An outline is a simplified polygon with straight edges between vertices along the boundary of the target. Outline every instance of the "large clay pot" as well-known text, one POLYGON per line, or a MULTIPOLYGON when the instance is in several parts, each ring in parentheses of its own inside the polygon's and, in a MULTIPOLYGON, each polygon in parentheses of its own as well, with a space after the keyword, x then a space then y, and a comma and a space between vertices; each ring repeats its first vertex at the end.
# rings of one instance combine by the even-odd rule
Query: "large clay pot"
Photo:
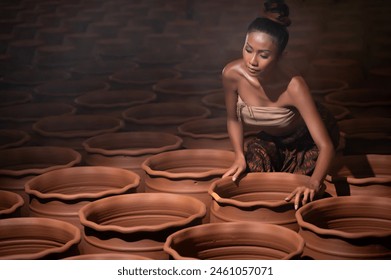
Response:
POLYGON ((217 92, 219 93, 214 93, 206 95, 202 97, 201 102, 211 110, 211 116, 214 117, 226 117, 226 112, 225 97, 223 92, 217 92))
POLYGON ((312 202, 300 208, 296 213, 297 220, 299 224, 300 228, 299 234, 304 238, 306 244, 304 250, 303 257, 315 259, 391 259, 391 251, 390 247, 391 237, 391 198, 387 198, 370 196, 350 196, 348 197, 332 197, 312 202))
POLYGON ((209 192, 213 200, 210 211, 211 211, 210 218, 211 222, 219 222, 250 221, 263 222, 283 226, 296 231, 299 229, 295 216, 294 201, 286 202, 285 199, 296 187, 307 184, 309 180, 309 176, 297 174, 276 172, 249 173, 236 182, 233 182, 231 177, 222 178, 212 183, 209 192))
POLYGON ((153 259, 144 256, 132 254, 118 253, 97 253, 95 254, 84 254, 65 258, 64 260, 151 260, 153 259))
POLYGON ((389 96, 390 95, 389 91, 382 89, 378 89, 360 88, 358 89, 350 89, 331 93, 325 96, 325 101, 332 104, 340 105, 346 107, 350 111, 352 116, 356 118, 381 117, 385 117, 390 118, 391 116, 390 110, 389 110, 391 103, 389 96))
POLYGON ((98 253, 125 253, 141 255, 154 259, 168 259, 168 255, 163 250, 163 246, 167 236, 178 230, 188 227, 200 224, 201 220, 205 215, 206 211, 205 205, 195 198, 173 194, 150 194, 141 193, 135 194, 120 195, 101 199, 90 203, 82 208, 79 213, 81 223, 84 225, 84 229, 83 236, 86 243, 81 252, 85 254, 98 253))
POLYGON ((326 107, 335 118, 338 121, 348 118, 350 115, 350 111, 345 107, 338 105, 331 104, 327 103, 322 104, 326 107))
POLYGON ((311 93, 315 100, 317 100, 321 102, 324 102, 324 97, 329 93, 347 89, 349 87, 348 83, 342 80, 338 79, 325 78, 315 77, 309 77, 305 79, 305 80, 309 88, 311 93))
POLYGON ((173 133, 177 133, 177 126, 191 120, 202 119, 207 117, 210 115, 210 111, 205 107, 200 105, 183 102, 161 102, 157 103, 151 103, 134 106, 122 112, 122 116, 127 123, 127 129, 133 131, 143 131, 147 130, 173 133))
POLYGON ((83 206, 91 202, 105 197, 127 193, 135 192, 141 178, 134 172, 119 168, 99 166, 80 166, 76 167, 65 168, 48 172, 35 177, 25 183, 25 192, 29 195, 30 199, 29 207, 30 211, 30 216, 41 217, 54 218, 66 221, 76 226, 81 229, 82 227, 79 221, 78 212, 83 206))
POLYGON ((109 91, 100 91, 84 94, 80 96, 75 99, 75 103, 82 109, 83 113, 101 114, 108 115, 116 117, 121 117, 122 111, 128 108, 136 105, 148 103, 154 101, 156 98, 156 94, 151 91, 131 90, 111 90, 109 91))
POLYGON ((80 241, 81 235, 79 229, 72 225, 63 221, 46 218, 21 217, 19 218, 12 218, 0 220, 0 259, 56 259, 68 257, 78 253, 76 246, 80 241))
POLYGON ((201 103, 201 97, 207 94, 218 92, 222 90, 222 86, 221 81, 213 79, 198 78, 198 79, 192 78, 194 79, 169 79, 161 80, 154 84, 152 88, 156 92, 158 96, 158 100, 165 101, 173 101, 184 102, 201 103))
POLYGON ((391 148, 390 144, 391 134, 390 118, 370 117, 372 118, 357 118, 342 120, 338 122, 341 133, 341 135, 345 140, 344 154, 348 155, 355 154, 391 154, 391 148))
POLYGON ((326 186, 328 187, 327 191, 338 196, 355 195, 361 195, 387 197, 391 197, 391 155, 371 154, 364 154, 362 155, 353 155, 339 156, 335 158, 330 167, 326 180, 331 183, 326 186))
POLYGON ((220 178, 228 169, 232 165, 235 156, 234 152, 217 149, 183 149, 185 150, 169 151, 154 155, 148 158, 142 163, 142 167, 147 175, 145 179, 146 188, 146 192, 175 193, 195 197, 204 203, 207 207, 208 212, 203 222, 209 222, 209 206, 211 203, 211 198, 207 192, 212 182, 220 178))
POLYGON ((73 148, 80 151, 84 150, 82 146, 83 141, 84 141, 90 137, 106 133, 119 131, 124 125, 123 121, 121 119, 109 116, 99 115, 73 115, 71 116, 47 117, 40 120, 33 125, 33 130, 42 137, 38 140, 46 145, 63 146, 73 148))
POLYGON ((58 147, 27 146, 0 150, 0 189, 3 190, 14 192, 22 196, 25 202, 21 210, 21 216, 28 216, 29 211, 28 208, 29 198, 24 189, 24 184, 35 176, 54 170, 74 166, 81 162, 81 155, 73 149, 58 147))
POLYGON ((64 80, 68 80, 71 76, 69 72, 58 70, 45 70, 33 68, 32 69, 28 69, 16 71, 11 72, 6 74, 3 78, 4 83, 11 85, 15 87, 29 87, 29 89, 34 86, 37 86, 44 83, 64 80))
POLYGON ((4 149, 9 148, 22 146, 23 145, 31 139, 30 135, 29 134, 25 132, 20 130, 6 129, 0 129, 0 149, 4 149))
POLYGON ((87 153, 85 158, 85 162, 90 165, 100 166, 109 166, 122 168, 134 171, 140 176, 140 184, 138 188, 138 192, 144 192, 145 186, 145 173, 141 166, 142 162, 146 160, 149 156, 167 151, 174 150, 181 148, 183 142, 181 138, 173 134, 160 132, 140 132, 125 132, 111 133, 95 136, 84 141, 83 146, 87 153))
POLYGON ((262 259, 266 260, 289 259, 298 259, 302 254, 304 247, 304 241, 302 237, 295 232, 280 226, 265 223, 255 222, 229 222, 231 223, 205 224, 181 230, 169 236, 165 242, 164 249, 174 260, 193 260, 197 259, 208 260, 225 260, 262 259))
POLYGON ((0 93, 0 107, 10 106, 20 104, 27 103, 32 101, 32 96, 30 92, 29 91, 15 90, 1 90, 0 93))
POLYGON ((24 202, 23 198, 18 194, 13 192, 0 190, 0 220, 3 219, 7 218, 18 217, 21 215, 20 212, 20 208, 23 206, 24 202))
POLYGON ((34 60, 34 65, 42 69, 48 69, 46 70, 55 69, 67 69, 73 66, 83 60, 87 60, 89 57, 84 54, 79 52, 76 47, 69 45, 59 44, 61 45, 44 45, 37 48, 34 60))
POLYGON ((132 41, 128 38, 108 38, 104 39, 101 39, 97 41, 95 46, 94 53, 102 59, 106 61, 119 60, 129 59, 133 57, 137 51, 137 48, 132 41))

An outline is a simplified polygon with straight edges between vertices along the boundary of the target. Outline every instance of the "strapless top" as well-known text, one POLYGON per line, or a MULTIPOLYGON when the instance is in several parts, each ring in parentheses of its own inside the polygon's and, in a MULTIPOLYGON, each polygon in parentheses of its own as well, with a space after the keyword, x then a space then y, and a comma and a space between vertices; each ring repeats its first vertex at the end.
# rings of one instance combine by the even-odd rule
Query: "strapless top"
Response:
POLYGON ((297 121, 300 117, 300 115, 296 110, 288 108, 280 107, 253 106, 247 105, 238 95, 237 110, 237 115, 239 120, 247 124, 252 125, 268 127, 286 127, 297 121))

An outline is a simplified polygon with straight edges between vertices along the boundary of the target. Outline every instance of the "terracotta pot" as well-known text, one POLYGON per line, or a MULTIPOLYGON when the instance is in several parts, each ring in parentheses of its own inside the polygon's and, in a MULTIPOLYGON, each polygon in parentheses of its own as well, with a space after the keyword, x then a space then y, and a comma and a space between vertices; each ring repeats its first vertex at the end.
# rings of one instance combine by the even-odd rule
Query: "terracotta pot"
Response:
POLYGON ((391 68, 389 67, 374 67, 369 70, 369 75, 368 80, 369 86, 376 88, 390 88, 389 82, 391 75, 391 68))
POLYGON ((25 132, 20 130, 4 129, 0 129, 0 150, 3 149, 22 146, 23 145, 31 139, 30 135, 25 132))
POLYGON ((74 98, 86 93, 97 91, 108 90, 110 86, 106 83, 98 81, 86 80, 70 80, 68 81, 63 81, 51 82, 43 84, 35 88, 35 96, 39 99, 50 100, 54 100, 69 103, 73 103, 74 98))
POLYGON ((25 192, 29 195, 30 199, 29 207, 30 211, 30 216, 41 217, 54 218, 68 222, 76 226, 81 229, 83 228, 79 221, 78 212, 83 206, 91 202, 105 197, 127 193, 135 192, 140 180, 139 176, 133 172, 119 168, 99 166, 92 167, 86 166, 65 168, 48 172, 35 177, 25 183, 25 192))
POLYGON ((304 250, 303 256, 314 259, 391 259, 390 243, 391 237, 391 198, 387 198, 366 196, 351 196, 349 197, 332 197, 312 202, 300 208, 296 213, 297 220, 300 226, 299 234, 304 238, 306 244, 304 250))
POLYGON ((20 64, 27 65, 31 65, 33 62, 34 56, 36 51, 40 46, 44 45, 44 42, 40 40, 34 39, 27 39, 25 40, 14 40, 11 42, 9 44, 7 52, 9 54, 20 64))
POLYGON ((194 57, 193 55, 189 54, 182 50, 178 47, 167 48, 167 46, 162 45, 164 49, 158 49, 152 48, 152 50, 147 50, 138 53, 138 55, 134 57, 135 62, 139 64, 144 68, 149 69, 164 68, 162 69, 170 68, 174 68, 175 65, 184 61, 187 59, 193 59, 194 57))
POLYGON ((97 33, 91 33, 82 32, 78 33, 69 33, 64 36, 64 40, 63 44, 68 45, 74 47, 77 54, 83 56, 83 57, 87 57, 91 55, 91 51, 94 47, 96 43, 96 41, 100 39, 100 35, 97 33))
POLYGON ((150 89, 153 84, 160 80, 164 79, 175 78, 179 78, 180 76, 179 72, 173 70, 165 69, 135 69, 133 70, 125 70, 116 72, 112 75, 109 78, 114 88, 139 88, 150 89))
POLYGON ((391 166, 391 155, 371 154, 365 154, 359 155, 340 156, 335 158, 330 167, 326 180, 332 184, 328 184, 328 191, 339 196, 354 195, 365 195, 372 196, 391 197, 391 172, 389 167, 391 166))
POLYGON ((21 214, 19 209, 23 206, 24 202, 23 198, 18 194, 13 192, 0 190, 0 198, 1 196, 0 205, 0 220, 6 218, 19 217, 21 214))
POLYGON ((141 255, 154 259, 168 259, 168 255, 163 251, 163 247, 166 237, 174 232, 187 227, 200 224, 201 219, 205 216, 206 210, 205 205, 196 199, 191 197, 182 196, 174 194, 150 194, 141 193, 137 194, 120 195, 102 199, 92 202, 81 208, 79 214, 81 223, 85 226, 83 234, 86 244, 81 253, 89 254, 94 253, 125 253, 141 255))
POLYGON ((262 259, 267 260, 286 259, 298 259, 302 254, 304 247, 304 241, 302 237, 295 232, 280 226, 270 224, 254 222, 232 222, 228 223, 206 224, 192 227, 181 230, 169 236, 165 242, 164 249, 174 260, 193 260, 197 259, 208 260, 227 260, 262 259))
POLYGON ((153 259, 147 257, 133 254, 115 253, 99 253, 95 254, 84 254, 70 257, 63 259, 66 260, 151 260, 153 259))
POLYGON ((212 183, 209 190, 209 194, 213 199, 211 206, 211 222, 218 222, 251 221, 262 222, 279 225, 297 231, 299 230, 295 216, 294 201, 286 202, 284 199, 298 186, 307 184, 309 180, 308 176, 298 174, 275 172, 268 172, 266 173, 248 173, 237 182, 233 182, 231 177, 222 178, 212 183))
POLYGON ((353 89, 336 92, 328 94, 325 98, 326 102, 333 104, 340 105, 346 107, 351 113, 353 117, 357 118, 380 117, 391 117, 389 108, 391 104, 389 97, 389 91, 382 89, 378 89, 361 88, 357 89, 353 89))
POLYGON ((101 39, 97 41, 95 46, 94 53, 102 59, 106 61, 113 60, 121 60, 129 58, 133 58, 137 50, 132 41, 128 38, 108 38, 104 39, 101 39))
POLYGON ((37 48, 33 62, 37 67, 44 69, 67 69, 78 63, 82 60, 86 60, 90 57, 84 53, 79 53, 79 50, 75 46, 60 44, 62 45, 44 45, 37 48))
POLYGON ((341 133, 346 143, 344 150, 344 154, 348 155, 353 154, 391 154, 390 143, 390 132, 389 118, 371 117, 373 118, 357 118, 342 120, 338 122, 341 133))
POLYGON ((171 151, 165 152, 151 156, 142 163, 142 168, 147 174, 145 180, 146 188, 146 192, 175 193, 195 197, 204 203, 207 207, 208 212, 204 219, 204 223, 209 221, 209 206, 211 203, 211 198, 208 194, 208 190, 212 182, 220 178, 228 169, 232 165, 235 156, 234 152, 214 149, 184 149, 186 150, 171 151))
POLYGON ((3 82, 10 85, 14 86, 23 87, 28 87, 28 89, 34 86, 38 86, 38 85, 52 81, 68 80, 71 76, 69 72, 58 70, 47 70, 37 69, 31 68, 33 69, 28 69, 16 71, 11 72, 6 74, 3 78, 3 82))
MULTIPOLYGON (((50 23, 46 23, 43 25, 47 26, 51 26, 50 27, 40 28, 37 32, 36 38, 45 42, 45 45, 58 45, 62 44, 66 35, 68 31, 67 29, 58 25, 50 23)), ((54 16, 50 19, 49 18, 48 16, 45 20, 43 17, 45 15, 42 15, 42 21, 46 20, 54 20, 54 16)))
POLYGON ((201 97, 207 94, 218 92, 222 90, 222 86, 221 81, 213 79, 209 79, 199 78, 198 79, 192 78, 194 79, 167 79, 161 80, 154 84, 152 88, 157 94, 158 100, 165 101, 176 101, 180 102, 183 101, 185 102, 200 103, 201 97))
POLYGON ((121 132, 117 133, 110 133, 92 137, 83 142, 83 146, 87 153, 85 158, 85 162, 90 165, 100 166, 109 166, 127 169, 136 172, 140 177, 140 183, 138 188, 138 192, 144 192, 145 188, 145 173, 141 167, 142 162, 152 155, 161 153, 167 151, 179 149, 183 142, 181 138, 172 134, 160 132, 121 132))
MULTIPOLYGON (((87 28, 87 33, 89 33, 98 34, 100 38, 115 38, 117 37, 119 28, 123 26, 120 25, 122 24, 117 21, 111 20, 112 21, 105 20, 103 21, 92 22, 87 28)), ((105 14, 107 13, 106 11, 105 14)))
POLYGON ((108 115, 116 117, 121 117, 122 111, 129 107, 154 101, 156 98, 156 94, 151 91, 133 90, 112 90, 108 91, 98 91, 85 94, 81 95, 75 99, 75 103, 86 113, 101 114, 108 115))
POLYGON ((212 114, 211 116, 214 117, 226 117, 226 112, 225 97, 223 92, 217 92, 219 93, 214 93, 206 95, 202 97, 201 102, 210 109, 212 114))
POLYGON ((221 68, 214 62, 209 60, 203 59, 192 59, 194 60, 180 62, 173 67, 180 72, 182 77, 187 78, 211 78, 216 80, 221 79, 221 68))
POLYGON ((75 115, 71 116, 58 116, 42 118, 33 125, 33 130, 40 135, 40 142, 49 145, 53 145, 69 147, 79 150, 82 150, 82 143, 90 137, 106 133, 119 131, 124 125, 122 120, 114 117, 99 115, 75 115))
POLYGON ((74 226, 68 223, 54 219, 25 217, 26 218, 12 218, 0 220, 0 259, 14 259, 53 259, 64 258, 78 253, 75 247, 80 241, 81 236, 79 230, 74 226))
POLYGON ((200 35, 200 26, 198 22, 198 21, 193 20, 181 19, 175 19, 177 20, 172 20, 168 22, 165 26, 163 35, 164 34, 178 34, 179 38, 190 39, 197 37, 200 35))
POLYGON ((323 105, 328 109, 335 118, 338 121, 348 118, 350 115, 350 111, 345 107, 338 105, 337 105, 325 103, 323 105))
POLYGON ((0 107, 10 106, 20 104, 27 103, 32 101, 32 96, 30 92, 29 91, 19 90, 1 90, 0 93, 0 99, 1 97, 0 103, 0 107))
POLYGON ((307 84, 314 99, 323 102, 326 95, 330 93, 347 89, 349 87, 348 83, 342 80, 338 79, 325 78, 315 77, 307 77, 305 80, 307 84))
POLYGON ((157 131, 173 133, 177 133, 177 126, 191 120, 202 119, 207 117, 210 115, 210 111, 206 108, 200 105, 183 102, 161 102, 157 103, 153 103, 138 105, 123 111, 122 118, 127 122, 127 126, 129 130, 137 131, 142 130, 157 131))
POLYGON ((73 149, 57 147, 26 146, 28 147, 22 147, 0 150, 0 189, 3 190, 14 192, 22 196, 25 202, 21 210, 21 216, 28 216, 29 211, 28 206, 29 199, 24 190, 24 184, 29 180, 35 176, 52 170, 74 166, 81 162, 81 155, 73 149))

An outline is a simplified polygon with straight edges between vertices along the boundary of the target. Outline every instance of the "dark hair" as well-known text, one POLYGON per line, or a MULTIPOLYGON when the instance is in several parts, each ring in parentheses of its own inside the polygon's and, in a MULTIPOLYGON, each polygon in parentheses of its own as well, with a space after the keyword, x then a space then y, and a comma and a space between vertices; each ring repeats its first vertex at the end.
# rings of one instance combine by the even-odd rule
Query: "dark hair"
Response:
POLYGON ((290 14, 289 6, 283 1, 285 0, 265 0, 264 3, 264 12, 268 15, 270 15, 268 17, 286 26, 290 26, 291 25, 291 21, 289 18, 289 12, 290 14))
POLYGON ((289 38, 289 34, 286 27, 277 22, 274 21, 268 18, 260 17, 258 17, 250 23, 249 27, 248 25, 247 33, 256 32, 256 31, 265 33, 269 35, 275 39, 277 44, 278 50, 280 56, 283 52, 288 42, 289 38))

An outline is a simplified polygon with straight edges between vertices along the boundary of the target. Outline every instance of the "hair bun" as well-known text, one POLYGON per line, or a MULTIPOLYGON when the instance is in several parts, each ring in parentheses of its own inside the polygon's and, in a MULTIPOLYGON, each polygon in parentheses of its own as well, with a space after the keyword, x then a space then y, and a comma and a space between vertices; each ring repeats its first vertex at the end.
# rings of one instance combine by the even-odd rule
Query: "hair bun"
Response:
POLYGON ((291 21, 289 17, 289 9, 288 5, 283 1, 285 0, 265 0, 264 5, 265 16, 274 21, 277 22, 286 27, 291 25, 291 21))

